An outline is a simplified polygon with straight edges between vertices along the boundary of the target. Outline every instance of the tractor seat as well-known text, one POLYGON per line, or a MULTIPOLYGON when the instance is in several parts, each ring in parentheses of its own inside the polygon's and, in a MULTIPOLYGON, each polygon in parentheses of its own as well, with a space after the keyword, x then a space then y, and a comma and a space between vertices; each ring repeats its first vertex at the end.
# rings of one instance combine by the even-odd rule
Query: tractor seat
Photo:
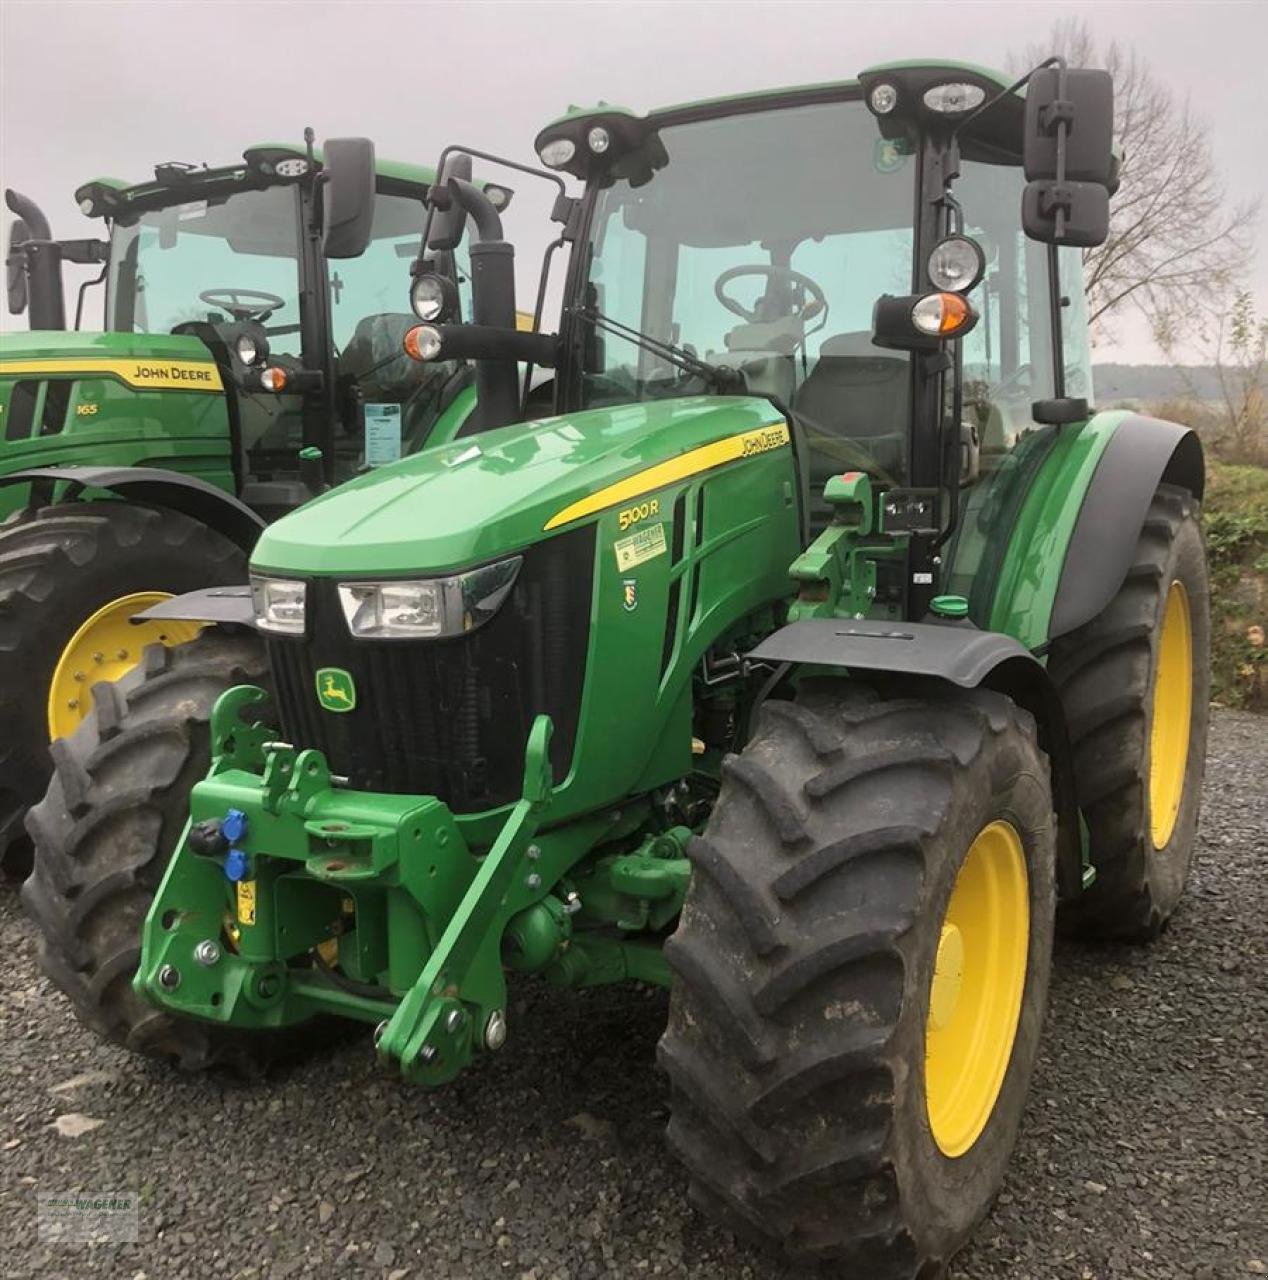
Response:
POLYGON ((402 344, 407 331, 419 322, 410 313, 380 313, 366 316, 359 320, 351 337, 338 355, 337 374, 340 378, 352 376, 360 379, 363 398, 369 402, 399 399, 402 389, 411 388, 426 370, 405 355, 402 344))
POLYGON ((904 473, 909 411, 909 363, 904 355, 885 352, 873 345, 869 331, 840 334, 824 340, 814 367, 792 398, 792 408, 802 419, 809 450, 809 470, 812 527, 822 527, 830 513, 822 500, 822 488, 828 477, 849 469, 865 470, 879 478, 901 479, 904 473))

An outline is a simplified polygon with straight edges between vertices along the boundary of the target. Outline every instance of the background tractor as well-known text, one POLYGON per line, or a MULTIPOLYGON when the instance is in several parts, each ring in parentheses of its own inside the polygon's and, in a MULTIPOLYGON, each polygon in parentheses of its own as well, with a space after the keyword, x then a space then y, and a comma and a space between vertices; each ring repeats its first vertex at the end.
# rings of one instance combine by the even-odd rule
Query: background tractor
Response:
MULTIPOLYGON (((426 369, 403 356, 400 339, 415 319, 407 308, 409 261, 416 256, 431 170, 376 159, 367 139, 338 139, 319 151, 275 143, 249 147, 238 164, 213 169, 159 164, 153 180, 135 185, 99 178, 75 192, 82 211, 107 220, 108 240, 54 241, 44 214, 12 190, 8 291, 10 312, 30 311, 31 331, 0 338, 0 521, 0 653, 0 856, 15 873, 26 867, 23 815, 48 785, 50 742, 71 732, 89 710, 92 683, 119 678, 136 663, 146 643, 189 640, 197 629, 165 624, 131 625, 133 614, 154 601, 198 587, 242 582, 247 557, 263 524, 338 481, 474 427, 472 371, 458 362, 426 369), (101 276, 79 289, 74 331, 66 331, 61 268, 64 261, 102 263, 101 276), (86 289, 105 285, 102 332, 81 332, 86 289)), ((429 264, 420 314, 429 315, 427 291, 468 294, 465 266, 448 253, 429 264)), ((499 187, 490 193, 503 208, 511 193, 499 187)))
POLYGON ((1202 451, 1183 427, 1091 407, 1077 247, 1103 238, 1114 175, 1110 78, 1050 60, 1017 85, 953 63, 894 63, 848 82, 752 94, 638 115, 611 107, 571 112, 538 135, 542 163, 583 180, 559 335, 514 332, 511 256, 494 209, 469 184, 449 181, 427 237, 437 249, 452 239, 455 206, 474 213, 474 325, 420 325, 405 340, 415 360, 476 359, 486 434, 408 458, 332 491, 269 527, 251 556, 252 596, 234 615, 204 594, 155 606, 148 616, 207 628, 97 692, 97 708, 60 754, 50 792, 29 818, 40 856, 23 895, 42 932, 42 961, 86 1022, 115 1041, 186 1064, 259 1065, 322 1014, 374 1023, 377 1056, 409 1080, 438 1086, 508 1040, 507 970, 574 987, 641 978, 672 992, 659 1058, 673 1085, 669 1138, 707 1212, 791 1256, 877 1277, 932 1275, 961 1244, 998 1191, 1017 1132, 1043 1023, 1057 908, 1095 935, 1148 939, 1176 907, 1193 849, 1207 723, 1207 576, 1196 514, 1203 483, 1202 451), (516 361, 553 367, 556 416, 517 422, 516 361))

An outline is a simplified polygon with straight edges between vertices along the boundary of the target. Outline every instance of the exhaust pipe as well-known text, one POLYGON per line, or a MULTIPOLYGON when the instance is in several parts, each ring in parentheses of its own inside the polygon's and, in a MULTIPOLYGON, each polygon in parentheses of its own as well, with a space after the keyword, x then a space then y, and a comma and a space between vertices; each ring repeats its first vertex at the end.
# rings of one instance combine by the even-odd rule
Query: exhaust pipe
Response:
POLYGON ((16 269, 24 270, 26 286, 24 298, 10 277, 10 311, 19 314, 23 306, 13 307, 13 301, 29 302, 31 330, 66 330, 66 320, 62 278, 62 246, 53 239, 48 219, 32 200, 11 189, 5 189, 5 202, 25 230, 26 236, 21 238, 17 224, 12 228, 7 265, 11 274, 16 269))

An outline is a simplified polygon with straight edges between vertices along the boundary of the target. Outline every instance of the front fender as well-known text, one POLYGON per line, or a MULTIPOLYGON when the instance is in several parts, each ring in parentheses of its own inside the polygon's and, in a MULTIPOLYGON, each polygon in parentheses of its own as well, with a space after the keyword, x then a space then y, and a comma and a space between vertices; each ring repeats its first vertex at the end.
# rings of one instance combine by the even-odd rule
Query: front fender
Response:
POLYGON ((68 485, 63 501, 76 501, 85 490, 106 491, 128 501, 178 511, 214 529, 250 555, 265 525, 264 520, 237 498, 199 478, 164 469, 147 467, 84 467, 35 468, 0 476, 0 486, 19 484, 42 483, 50 490, 55 483, 68 485))

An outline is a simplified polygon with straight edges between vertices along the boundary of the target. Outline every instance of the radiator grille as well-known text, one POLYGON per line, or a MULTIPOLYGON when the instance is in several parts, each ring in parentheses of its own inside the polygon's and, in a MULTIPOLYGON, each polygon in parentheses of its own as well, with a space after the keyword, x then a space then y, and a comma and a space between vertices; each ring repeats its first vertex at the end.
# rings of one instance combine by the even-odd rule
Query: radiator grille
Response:
POLYGON ((391 793, 437 795, 457 813, 479 812, 517 799, 522 785, 524 744, 535 715, 550 714, 554 723, 551 756, 555 779, 563 779, 571 764, 586 668, 594 555, 594 529, 592 525, 548 540, 528 550, 514 589, 496 617, 476 632, 451 640, 401 642, 352 640, 338 600, 335 581, 309 581, 308 634, 304 639, 271 638, 269 648, 285 737, 299 747, 315 746, 325 752, 334 773, 346 775, 355 788, 391 793), (316 671, 330 665, 350 671, 356 685, 356 707, 348 713, 332 713, 321 709, 316 697, 316 671))

